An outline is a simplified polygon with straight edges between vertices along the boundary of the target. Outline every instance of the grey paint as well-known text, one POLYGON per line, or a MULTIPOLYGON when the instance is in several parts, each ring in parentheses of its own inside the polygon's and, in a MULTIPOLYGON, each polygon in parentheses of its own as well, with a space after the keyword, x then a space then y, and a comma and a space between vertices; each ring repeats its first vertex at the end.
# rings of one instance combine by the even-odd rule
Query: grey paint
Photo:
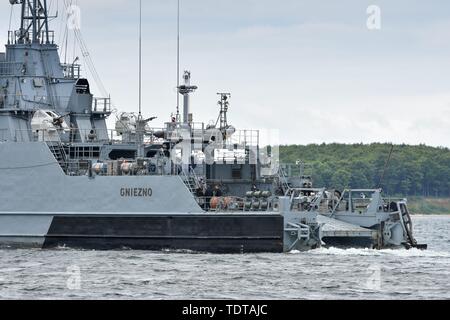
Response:
POLYGON ((0 246, 29 247, 36 247, 40 248, 44 244, 45 236, 48 232, 53 218, 51 215, 40 215, 16 214, 12 215, 0 214, 0 246))
POLYGON ((9 199, 0 203, 0 213, 29 212, 60 213, 84 213, 88 212, 109 213, 153 213, 162 212, 171 213, 175 212, 184 213, 201 213, 202 211, 179 176, 99 176, 92 178, 85 176, 66 176, 56 161, 45 143, 0 143, 0 171, 2 178, 0 182, 0 190, 2 190, 2 199, 9 199), (152 188, 154 194, 150 197, 120 197, 121 188, 152 188))

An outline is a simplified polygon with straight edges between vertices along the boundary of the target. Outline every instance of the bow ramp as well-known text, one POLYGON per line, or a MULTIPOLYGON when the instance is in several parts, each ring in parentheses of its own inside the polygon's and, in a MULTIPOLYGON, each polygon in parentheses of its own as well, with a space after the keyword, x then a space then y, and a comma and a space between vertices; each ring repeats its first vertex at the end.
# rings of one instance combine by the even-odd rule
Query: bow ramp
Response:
POLYGON ((344 246, 351 243, 354 247, 356 241, 362 246, 372 247, 373 240, 377 238, 377 231, 368 229, 359 226, 334 219, 327 217, 323 215, 317 215, 317 222, 322 225, 321 234, 321 238, 326 246, 344 246))

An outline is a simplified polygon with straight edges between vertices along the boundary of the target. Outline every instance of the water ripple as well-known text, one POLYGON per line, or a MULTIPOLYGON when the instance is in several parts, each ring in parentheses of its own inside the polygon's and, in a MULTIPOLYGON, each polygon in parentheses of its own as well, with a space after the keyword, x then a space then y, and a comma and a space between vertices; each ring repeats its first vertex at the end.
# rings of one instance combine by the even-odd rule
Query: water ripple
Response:
POLYGON ((419 243, 429 243, 430 250, 384 250, 323 248, 307 252, 294 252, 287 254, 264 254, 230 255, 194 254, 185 251, 153 252, 127 251, 78 251, 65 248, 54 250, 0 250, 0 299, 294 299, 450 299, 449 265, 450 264, 450 217, 416 217, 415 222, 419 243))

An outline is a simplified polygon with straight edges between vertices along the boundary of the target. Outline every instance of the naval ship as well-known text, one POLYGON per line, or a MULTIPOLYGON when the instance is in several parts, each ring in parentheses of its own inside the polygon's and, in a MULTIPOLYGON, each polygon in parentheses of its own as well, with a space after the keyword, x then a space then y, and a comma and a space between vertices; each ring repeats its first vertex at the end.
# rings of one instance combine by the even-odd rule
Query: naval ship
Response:
POLYGON ((155 118, 144 118, 141 113, 116 113, 115 129, 108 129, 106 120, 114 115, 110 97, 94 98, 89 80, 82 76, 80 63, 61 63, 54 32, 50 30, 49 13, 46 0, 10 0, 11 5, 20 7, 20 29, 9 32, 5 52, 0 54, 0 244, 3 248, 60 248, 107 250, 181 250, 217 253, 282 252, 313 249, 325 246, 363 247, 367 248, 414 247, 424 248, 414 238, 412 221, 405 199, 388 199, 383 197, 382 190, 353 190, 335 191, 314 188, 310 176, 294 172, 297 165, 280 164, 274 155, 260 146, 260 136, 257 130, 238 130, 227 122, 231 94, 219 93, 219 113, 216 123, 196 123, 190 106, 190 95, 199 88, 191 83, 191 72, 185 71, 177 91, 183 101, 182 112, 178 111, 160 129, 149 126, 155 118))

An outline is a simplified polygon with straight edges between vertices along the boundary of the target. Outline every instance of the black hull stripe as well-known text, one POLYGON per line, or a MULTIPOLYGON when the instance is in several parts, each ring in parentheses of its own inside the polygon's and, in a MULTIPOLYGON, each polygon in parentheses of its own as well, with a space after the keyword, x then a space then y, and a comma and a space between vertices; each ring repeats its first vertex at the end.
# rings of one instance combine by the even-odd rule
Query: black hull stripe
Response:
POLYGON ((64 246, 77 249, 112 250, 124 248, 155 251, 164 250, 190 250, 198 252, 225 253, 260 252, 283 252, 284 218, 276 215, 264 216, 232 215, 223 216, 217 215, 198 216, 180 215, 127 217, 123 216, 95 216, 58 216, 53 219, 50 229, 45 238, 44 248, 51 248, 64 246))
POLYGON ((192 236, 126 236, 104 235, 47 235, 46 238, 59 238, 61 239, 66 238, 75 239, 79 238, 81 239, 85 238, 100 239, 109 239, 107 238, 116 239, 151 239, 172 240, 170 239, 179 240, 282 240, 282 237, 249 237, 215 236, 217 237, 209 236, 202 237, 192 236))

